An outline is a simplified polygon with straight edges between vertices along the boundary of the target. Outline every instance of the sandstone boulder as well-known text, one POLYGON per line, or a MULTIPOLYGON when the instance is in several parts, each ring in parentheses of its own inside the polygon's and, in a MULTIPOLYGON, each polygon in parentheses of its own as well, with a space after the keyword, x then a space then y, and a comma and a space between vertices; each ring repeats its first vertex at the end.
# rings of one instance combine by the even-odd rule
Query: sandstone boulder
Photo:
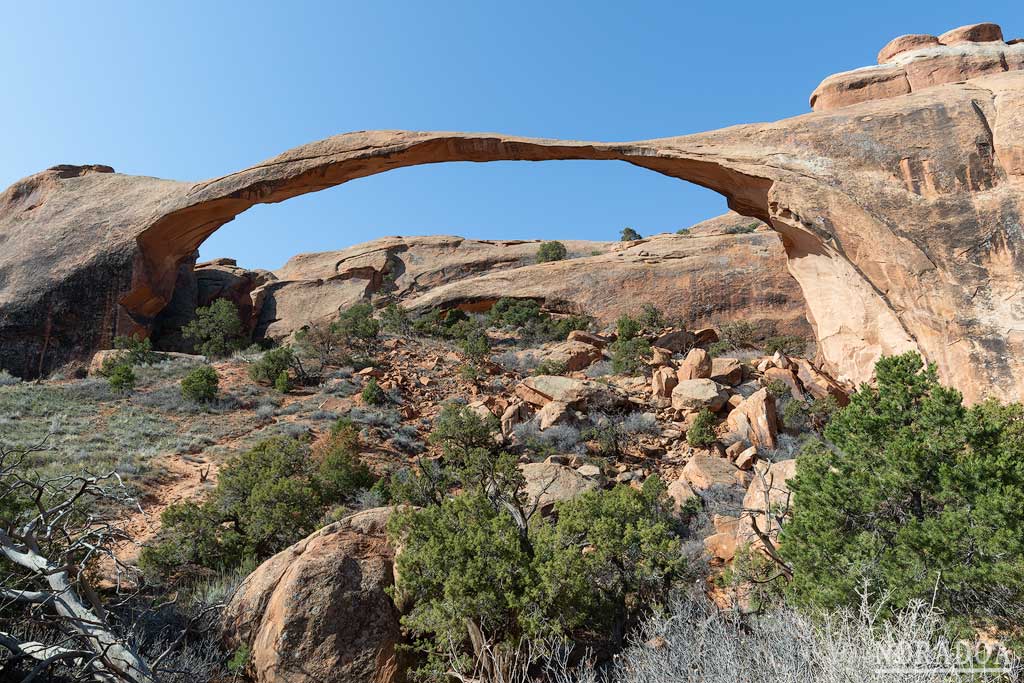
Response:
POLYGON ((677 384, 671 393, 672 407, 677 410, 696 411, 706 408, 716 413, 725 405, 728 395, 716 382, 710 379, 688 379, 677 384))
POLYGON ((652 374, 652 381, 651 390, 652 396, 657 397, 667 398, 671 397, 673 390, 678 383, 677 375, 675 370, 669 367, 659 367, 652 374))
POLYGON ((557 401, 575 410, 612 410, 623 407, 628 404, 628 398, 623 391, 614 386, 594 381, 554 375, 539 375, 524 379, 515 389, 516 394, 524 401, 540 408, 552 401, 557 401))
POLYGON ((715 532, 704 539, 705 548, 711 557, 723 562, 731 562, 735 555, 738 548, 740 519, 736 517, 723 515, 715 515, 712 521, 715 532))
POLYGON ((236 648, 244 644, 250 648, 249 673, 257 683, 387 683, 403 680, 403 661, 395 647, 401 640, 398 612, 385 590, 393 584, 393 551, 385 538, 385 524, 393 508, 380 508, 361 512, 333 523, 266 561, 247 577, 223 612, 224 633, 230 647, 236 648))
POLYGON ((581 330, 573 330, 568 334, 567 341, 582 342, 603 350, 607 345, 607 339, 599 335, 581 330))
POLYGON ((798 381, 796 374, 790 369, 785 369, 777 367, 771 367, 763 371, 763 381, 766 385, 772 382, 780 382, 788 388, 792 397, 799 400, 804 400, 805 396, 802 387, 798 381))
POLYGON ((777 445, 778 423, 774 398, 764 387, 744 400, 730 412, 727 418, 727 424, 731 432, 738 434, 750 441, 753 446, 759 449, 774 450, 777 445))
POLYGON ((803 388, 816 399, 824 399, 830 396, 835 399, 840 406, 846 406, 849 402, 849 395, 843 387, 826 375, 818 370, 806 359, 796 359, 797 374, 803 388))
POLYGON ((944 45, 953 45, 968 42, 994 42, 1003 40, 1003 34, 1000 26, 993 23, 979 23, 963 26, 947 31, 939 36, 938 42, 944 45))
POLYGON ((525 491, 530 505, 537 503, 538 509, 545 510, 550 509, 555 503, 570 500, 587 491, 598 488, 598 478, 586 475, 570 467, 552 463, 529 463, 519 466, 526 481, 525 491))
POLYGON ((904 52, 925 47, 935 46, 940 44, 938 38, 934 36, 925 34, 910 34, 899 36, 892 40, 882 48, 878 54, 877 59, 878 64, 886 64, 895 56, 904 52))
POLYGON ((743 381, 744 375, 743 364, 737 358, 719 357, 712 358, 712 365, 710 378, 722 384, 735 386, 743 381))
POLYGON ((713 366, 711 358, 705 350, 699 348, 695 348, 690 350, 685 358, 679 365, 677 371, 677 375, 680 381, 711 378, 713 366))
POLYGON ((682 474, 683 480, 691 486, 694 491, 703 492, 715 485, 734 486, 740 481, 736 468, 726 458, 698 453, 693 455, 684 467, 682 474))
POLYGON ((666 493, 673 502, 673 508, 676 513, 680 512, 690 499, 697 497, 697 495, 685 477, 681 477, 668 485, 666 493))
POLYGON ((599 347, 580 341, 570 340, 555 344, 544 349, 541 355, 542 360, 556 363, 564 366, 566 372, 576 372, 584 369, 604 358, 604 353, 599 347))

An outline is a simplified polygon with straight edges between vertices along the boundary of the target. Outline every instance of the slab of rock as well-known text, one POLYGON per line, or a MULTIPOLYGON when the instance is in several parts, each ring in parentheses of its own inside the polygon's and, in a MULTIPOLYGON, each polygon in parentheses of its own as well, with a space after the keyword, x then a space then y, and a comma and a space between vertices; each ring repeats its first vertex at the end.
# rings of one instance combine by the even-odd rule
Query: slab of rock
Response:
POLYGON ((735 358, 721 357, 716 357, 712 359, 712 365, 710 378, 722 384, 735 386, 743 381, 744 373, 742 362, 735 358))
POLYGON ((673 502, 673 508, 676 513, 680 512, 690 499, 697 497, 696 493, 685 478, 681 477, 668 485, 666 493, 673 502))
POLYGON ((715 485, 734 486, 740 481, 735 466, 723 457, 698 453, 693 455, 684 467, 682 474, 683 480, 691 486, 694 491, 703 492, 715 485))
POLYGON ((550 463, 527 463, 519 466, 526 481, 525 491, 530 505, 538 501, 538 509, 545 510, 550 509, 555 503, 570 500, 585 492, 598 488, 598 478, 585 475, 579 471, 567 466, 550 463))
POLYGON ((740 435, 749 441, 756 449, 773 450, 777 447, 778 422, 774 398, 766 388, 762 388, 749 397, 745 399, 729 413, 726 421, 730 431, 740 435))
POLYGON ((394 508, 379 508, 358 513, 327 526, 264 562, 244 580, 223 613, 224 636, 231 649, 246 645, 250 650, 248 672, 256 683, 390 683, 403 680, 405 662, 395 646, 402 641, 398 612, 386 591, 394 582, 394 552, 385 537, 385 524, 394 508))
POLYGON ((939 45, 939 40, 936 36, 924 34, 909 34, 896 37, 882 48, 878 54, 877 59, 878 64, 885 64, 892 60, 896 55, 912 50, 939 45))
POLYGON ((694 346, 694 337, 692 333, 682 330, 676 330, 663 334, 656 338, 652 344, 654 346, 666 349, 674 353, 682 353, 686 352, 694 346))
POLYGON ((604 358, 604 352, 598 347, 581 341, 569 340, 564 342, 557 343, 542 350, 540 354, 540 359, 564 365, 566 372, 576 372, 584 369, 604 358))
POLYGON ((671 393, 672 407, 677 410, 698 411, 705 408, 717 413, 725 404, 729 396, 720 385, 711 379, 688 379, 677 384, 671 393))
POLYGON ((628 398, 624 392, 616 387, 596 381, 553 375, 539 375, 524 379, 515 389, 516 394, 524 401, 540 408, 552 401, 558 401, 575 410, 610 410, 623 407, 628 404, 628 398))
POLYGON ((574 417, 573 412, 569 405, 561 401, 553 400, 544 405, 537 413, 537 417, 539 421, 539 429, 544 430, 557 424, 565 424, 571 422, 574 417))
POLYGON ((608 342, 607 339, 599 335, 581 330, 571 330, 568 335, 567 340, 585 343, 598 348, 602 349, 606 347, 608 342))
POLYGON ((830 396, 834 398, 841 407, 849 404, 849 395, 843 387, 826 375, 818 370, 806 359, 796 359, 797 374, 803 388, 816 399, 824 399, 830 396))
POLYGON ((1003 42, 1003 34, 1000 26, 993 23, 978 23, 963 26, 947 31, 939 36, 938 42, 944 45, 953 45, 968 42, 1003 42))

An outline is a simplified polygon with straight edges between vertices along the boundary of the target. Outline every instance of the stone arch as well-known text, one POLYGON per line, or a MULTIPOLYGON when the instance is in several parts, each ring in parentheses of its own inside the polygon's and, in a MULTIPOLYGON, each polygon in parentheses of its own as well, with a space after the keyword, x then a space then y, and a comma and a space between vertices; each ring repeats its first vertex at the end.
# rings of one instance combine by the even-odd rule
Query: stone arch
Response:
POLYGON ((622 161, 704 186, 726 196, 732 210, 764 220, 782 236, 790 270, 803 290, 822 362, 833 374, 851 381, 867 380, 877 355, 915 348, 937 363, 944 380, 961 388, 970 401, 989 394, 1012 400, 1024 396, 1024 250, 1020 249, 1024 136, 1018 117, 1024 103, 1024 71, 990 75, 768 124, 754 124, 687 136, 617 143, 533 139, 484 134, 371 131, 342 135, 299 147, 250 168, 202 182, 188 183, 114 174, 106 167, 57 167, 19 182, 0 195, 0 235, 9 247, 0 252, 0 363, 25 377, 43 373, 106 345, 112 336, 147 327, 172 295, 177 265, 211 233, 254 204, 279 201, 399 167, 453 161, 590 159, 622 161))

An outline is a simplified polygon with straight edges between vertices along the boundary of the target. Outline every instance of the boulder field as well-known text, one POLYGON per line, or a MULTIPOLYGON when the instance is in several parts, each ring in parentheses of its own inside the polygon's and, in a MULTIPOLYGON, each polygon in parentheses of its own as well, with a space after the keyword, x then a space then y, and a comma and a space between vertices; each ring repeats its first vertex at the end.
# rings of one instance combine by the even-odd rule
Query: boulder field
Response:
POLYGON ((942 380, 961 389, 969 401, 990 395, 1009 400, 1024 399, 1024 274, 1020 248, 1024 202, 1024 48, 1019 41, 1005 42, 994 24, 959 28, 935 39, 904 37, 882 51, 884 64, 866 69, 863 84, 834 86, 838 78, 826 79, 813 98, 814 112, 780 121, 655 140, 610 143, 518 138, 494 134, 369 131, 346 134, 301 146, 250 168, 196 183, 117 174, 105 166, 58 166, 15 183, 0 196, 0 366, 22 376, 37 376, 108 345, 114 335, 149 331, 172 299, 181 268, 211 233, 254 204, 279 201, 399 167, 447 161, 594 159, 623 161, 723 193, 733 211, 763 221, 780 235, 788 269, 802 290, 824 368, 843 381, 867 380, 878 355, 916 349, 938 365, 942 380), (888 71, 902 68, 907 87, 888 71))

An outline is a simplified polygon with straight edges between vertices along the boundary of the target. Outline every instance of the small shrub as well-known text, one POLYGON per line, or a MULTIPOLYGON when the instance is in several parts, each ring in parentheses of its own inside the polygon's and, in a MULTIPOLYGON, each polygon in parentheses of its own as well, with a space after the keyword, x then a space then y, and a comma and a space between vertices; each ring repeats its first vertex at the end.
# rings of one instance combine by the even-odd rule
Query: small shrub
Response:
POLYGON ((348 501, 362 488, 372 485, 373 477, 358 460, 358 440, 351 426, 341 425, 312 456, 304 441, 280 436, 265 440, 243 454, 231 458, 219 472, 217 484, 202 503, 191 501, 172 504, 161 515, 161 530, 154 541, 142 550, 139 564, 154 578, 166 579, 198 567, 221 570, 236 567, 248 558, 260 561, 285 548, 315 530, 329 507, 348 501))
POLYGON ((715 415, 709 410, 704 408, 697 414, 692 425, 686 434, 687 443, 692 446, 697 447, 702 447, 710 445, 716 440, 715 425, 715 415))
POLYGON ((633 412, 623 419, 620 425, 620 429, 627 434, 660 434, 660 429, 656 417, 653 413, 641 412, 633 412))
POLYGON ((12 375, 5 369, 0 369, 0 387, 5 386, 13 386, 18 384, 22 381, 20 379, 12 375))
POLYGON ((756 343, 758 336, 758 331, 757 326, 747 321, 735 321, 722 324, 719 331, 719 341, 726 346, 727 349, 732 350, 747 348, 756 348, 756 343))
POLYGON ((286 373, 294 362, 294 351, 288 346, 282 346, 267 351, 256 361, 251 366, 249 372, 251 378, 256 382, 267 385, 274 385, 282 372, 286 373))
POLYGON ((359 491, 370 488, 376 480, 371 471, 359 458, 360 444, 358 431, 351 421, 343 419, 336 423, 326 441, 312 454, 319 462, 319 470, 317 477, 321 494, 327 501, 344 501, 349 499, 359 491))
POLYGON ((780 379, 773 379, 763 384, 769 393, 778 400, 781 400, 789 397, 791 393, 791 388, 787 383, 780 379))
POLYGON ((641 235, 631 227, 625 227, 620 234, 620 241, 625 242, 630 241, 634 241, 642 239, 641 235))
POLYGON ((236 305, 227 299, 218 299, 207 307, 201 307, 196 310, 196 318, 181 329, 183 337, 193 342, 195 348, 199 353, 213 358, 225 357, 244 347, 246 340, 245 332, 236 305))
POLYGON ((108 368, 105 362, 104 367, 107 380, 110 387, 114 392, 121 394, 128 394, 133 390, 136 384, 136 376, 130 364, 126 362, 121 361, 108 368))
POLYGON ((706 350, 709 356, 713 358, 723 356, 734 350, 728 342, 719 340, 708 345, 706 350))
POLYGON ((277 376, 274 381, 274 389, 280 393, 285 394, 290 392, 292 388, 292 383, 287 370, 282 370, 277 376))
POLYGON ((159 361, 161 356, 152 350, 152 341, 148 338, 144 338, 133 335, 129 337, 123 336, 114 337, 114 348, 124 351, 122 358, 132 366, 151 365, 159 361))
POLYGON ((753 233, 760 224, 756 222, 747 224, 731 226, 724 230, 724 234, 746 234, 753 233))
POLYGON ((618 340, 628 341, 638 336, 643 331, 643 325, 637 320, 626 314, 618 318, 616 325, 617 336, 618 340))
POLYGON ((458 367, 458 375, 460 379, 469 382, 478 382, 483 378, 483 374, 477 366, 471 363, 466 363, 458 367))
POLYGON ((593 442, 596 446, 595 451, 598 456, 609 458, 615 458, 619 456, 621 452, 620 445, 620 435, 619 431, 613 423, 609 422, 599 426, 595 426, 585 429, 581 433, 581 437, 588 442, 593 442))
POLYGON ((387 400, 383 391, 379 386, 376 377, 370 377, 363 389, 361 393, 362 402, 367 405, 378 406, 384 404, 387 400))
POLYGON ((650 331, 657 331, 667 326, 667 321, 662 311, 652 304, 646 303, 641 306, 641 310, 637 318, 637 322, 641 325, 643 329, 650 331))
POLYGON ((539 263, 563 260, 567 255, 567 249, 560 241, 551 241, 549 242, 543 242, 540 246, 537 253, 537 262, 539 263))
POLYGON ((538 375, 564 375, 568 370, 566 362, 549 359, 542 360, 533 370, 531 374, 538 375))
POLYGON ((395 303, 389 303, 381 312, 379 317, 382 329, 393 334, 408 334, 412 328, 412 323, 406 309, 395 303))
POLYGON ((611 361, 614 372, 619 374, 636 375, 642 374, 646 366, 646 360, 650 358, 652 354, 650 343, 645 339, 637 337, 624 339, 620 338, 610 345, 611 361))
POLYGON ((181 382, 181 394, 184 399, 198 403, 210 402, 216 398, 219 382, 219 378, 214 368, 208 365, 203 365, 191 371, 181 382))
POLYGON ((381 324, 373 316, 373 306, 369 303, 359 303, 351 306, 340 313, 336 326, 337 331, 348 345, 360 348, 364 348, 379 336, 381 324))
POLYGON ((475 364, 483 362, 487 357, 490 351, 490 342, 488 336, 482 329, 476 328, 467 332, 458 343, 459 347, 470 361, 475 364))
POLYGON ((792 335, 778 335, 767 338, 763 345, 763 352, 770 355, 780 352, 785 355, 790 355, 799 356, 805 353, 808 343, 807 339, 792 335))

